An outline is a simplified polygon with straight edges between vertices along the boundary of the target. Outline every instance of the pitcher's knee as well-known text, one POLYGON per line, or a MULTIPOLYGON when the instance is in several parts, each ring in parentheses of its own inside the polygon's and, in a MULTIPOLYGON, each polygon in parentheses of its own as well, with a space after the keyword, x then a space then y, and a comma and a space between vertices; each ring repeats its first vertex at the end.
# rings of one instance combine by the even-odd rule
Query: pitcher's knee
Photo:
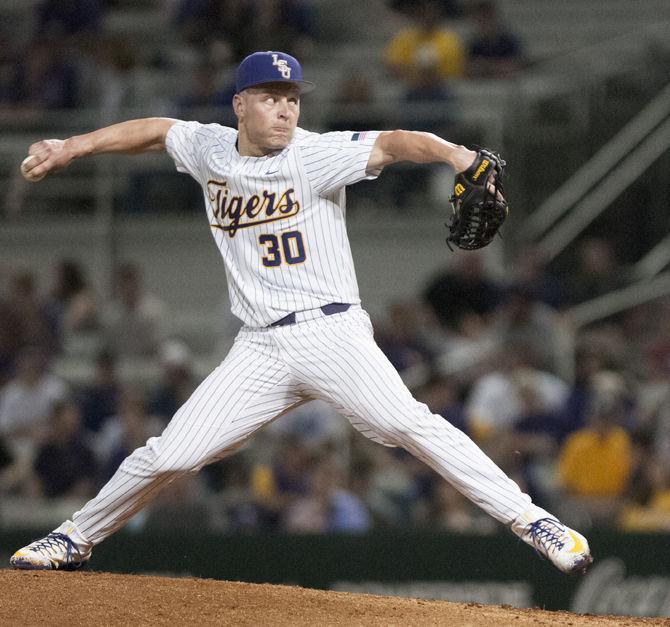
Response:
POLYGON ((169 448, 162 437, 155 437, 149 439, 145 445, 137 449, 126 458, 121 466, 123 470, 137 476, 159 476, 169 474, 181 475, 196 470, 200 465, 191 458, 178 451, 174 451, 169 448))
POLYGON ((419 405, 419 410, 408 415, 384 421, 377 428, 379 433, 383 435, 385 441, 390 444, 404 448, 407 444, 419 440, 441 439, 448 436, 453 438, 453 432, 458 430, 440 415, 434 414, 423 405, 419 405))
POLYGON ((399 423, 385 421, 372 425, 374 434, 368 435, 369 438, 388 446, 397 446, 401 447, 409 440, 411 431, 410 426, 399 423))

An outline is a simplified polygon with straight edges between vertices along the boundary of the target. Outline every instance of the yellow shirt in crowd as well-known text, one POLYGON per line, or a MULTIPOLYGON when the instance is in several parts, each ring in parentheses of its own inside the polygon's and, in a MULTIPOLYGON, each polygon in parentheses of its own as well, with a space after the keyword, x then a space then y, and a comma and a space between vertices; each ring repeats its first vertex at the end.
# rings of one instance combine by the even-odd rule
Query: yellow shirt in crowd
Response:
POLYGON ((625 531, 644 532, 670 532, 670 488, 660 491, 652 497, 646 506, 632 505, 625 507, 619 518, 619 527, 625 531))
POLYGON ((386 60, 387 64, 399 70, 412 72, 416 67, 436 64, 439 76, 443 78, 461 77, 464 73, 465 55, 464 47, 460 37, 455 32, 445 29, 436 29, 429 32, 416 28, 407 28, 399 33, 390 43, 386 50, 386 60))
POLYGON ((604 436, 591 429, 581 429, 567 438, 559 454, 558 467, 559 477, 564 488, 573 496, 592 497, 611 497, 619 495, 625 490, 631 470, 632 460, 632 446, 630 438, 624 429, 614 426, 604 436))

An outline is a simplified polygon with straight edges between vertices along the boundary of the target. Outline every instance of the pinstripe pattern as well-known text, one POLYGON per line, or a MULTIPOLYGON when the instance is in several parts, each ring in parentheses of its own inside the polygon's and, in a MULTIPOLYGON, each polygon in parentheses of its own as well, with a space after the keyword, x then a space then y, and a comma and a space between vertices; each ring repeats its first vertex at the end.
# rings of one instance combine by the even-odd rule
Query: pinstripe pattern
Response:
POLYGON ((369 317, 360 307, 354 267, 345 226, 345 186, 379 174, 366 172, 366 165, 377 134, 328 133, 320 135, 297 129, 293 140, 286 149, 261 157, 240 157, 235 146, 237 131, 212 124, 180 121, 171 127, 165 144, 179 171, 190 173, 203 187, 211 229, 225 264, 233 312, 245 323, 226 359, 203 382, 173 418, 163 433, 132 453, 97 496, 72 517, 83 536, 95 545, 114 532, 162 488, 178 477, 232 453, 257 430, 292 407, 314 397, 325 400, 349 419, 354 427, 369 438, 386 445, 402 447, 427 464, 497 520, 509 524, 532 506, 530 500, 468 437, 413 398, 396 371, 374 341, 369 317), (258 234, 275 243, 286 233, 299 232, 306 255, 301 261, 268 266, 261 261, 265 252, 258 234), (287 198, 290 191, 294 199, 286 202, 279 220, 274 209, 261 211, 264 194, 287 198), (331 302, 351 303, 351 309, 326 317, 318 307, 331 302), (297 311, 298 324, 272 327, 270 323, 297 311))
MULTIPOLYGON (((277 221, 238 229, 233 237, 214 225, 211 230, 225 264, 232 312, 246 324, 252 326, 266 326, 292 312, 310 309, 332 302, 360 303, 354 266, 346 230, 345 186, 361 180, 375 178, 380 172, 365 173, 370 151, 379 133, 369 131, 363 140, 352 141, 352 132, 338 132, 319 134, 297 129, 293 140, 287 148, 264 157, 241 157, 236 148, 237 131, 217 124, 204 125, 196 122, 178 122, 171 127, 166 140, 166 147, 180 172, 188 173, 203 186, 208 221, 216 226, 216 204, 207 193, 208 181, 225 182, 226 198, 239 197, 246 200, 265 191, 279 196, 290 188, 301 209, 294 215, 277 221), (278 236, 289 231, 300 231, 307 253, 307 262, 296 265, 284 263, 277 267, 265 267, 261 262, 264 251, 258 240, 259 234, 274 234, 278 236)), ((241 223, 252 221, 244 218, 241 223)))
POLYGON ((96 544, 118 529, 160 489, 181 475, 199 470, 202 466, 232 453, 254 432, 289 408, 310 398, 319 398, 328 402, 349 419, 355 428, 371 439, 392 446, 401 446, 434 469, 466 496, 498 520, 508 524, 530 507, 530 500, 467 436, 413 398, 390 363, 375 343, 367 314, 358 307, 345 313, 320 317, 289 326, 263 329, 244 327, 226 359, 200 386, 174 417, 162 435, 149 441, 130 455, 99 494, 74 515, 73 521, 87 540, 96 544))
POLYGON ((118 529, 159 490, 181 475, 195 471, 235 450, 256 430, 292 406, 304 400, 293 388, 291 376, 274 348, 262 338, 260 342, 238 338, 224 361, 200 385, 174 416, 161 436, 149 439, 146 445, 133 452, 122 464, 100 493, 75 514, 73 519, 84 536, 93 543, 97 543, 118 529))
POLYGON ((402 447, 434 469, 466 496, 498 520, 508 523, 530 506, 530 499, 464 434, 441 417, 431 413, 427 406, 415 400, 390 362, 374 342, 371 324, 366 313, 359 309, 340 317, 336 323, 326 318, 312 323, 304 330, 298 325, 280 329, 278 343, 308 393, 329 402, 366 436, 384 444, 402 447))

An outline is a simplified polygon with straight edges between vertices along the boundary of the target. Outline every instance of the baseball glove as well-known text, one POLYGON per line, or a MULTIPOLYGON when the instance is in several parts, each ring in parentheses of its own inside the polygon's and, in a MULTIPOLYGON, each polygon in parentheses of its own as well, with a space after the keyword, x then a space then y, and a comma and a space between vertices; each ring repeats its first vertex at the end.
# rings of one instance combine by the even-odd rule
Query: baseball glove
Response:
POLYGON ((499 231, 508 214, 508 205, 503 195, 502 180, 506 162, 497 154, 484 149, 479 149, 474 162, 469 168, 455 176, 454 192, 450 199, 453 210, 452 218, 446 225, 450 232, 445 242, 452 251, 452 244, 461 249, 470 250, 478 249, 488 245, 499 231))

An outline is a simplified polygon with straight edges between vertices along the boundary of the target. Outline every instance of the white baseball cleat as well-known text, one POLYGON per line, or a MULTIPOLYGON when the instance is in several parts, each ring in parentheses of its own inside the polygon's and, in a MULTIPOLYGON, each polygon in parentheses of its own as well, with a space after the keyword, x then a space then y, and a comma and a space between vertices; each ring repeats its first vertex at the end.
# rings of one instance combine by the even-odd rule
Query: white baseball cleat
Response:
POLYGON ((72 521, 67 521, 43 538, 35 541, 16 552, 10 559, 10 564, 14 569, 37 570, 75 570, 81 568, 90 558, 92 551, 92 546, 85 540, 72 521))
POLYGON ((564 525, 557 519, 538 507, 516 519, 512 526, 512 531, 533 548, 543 557, 549 560, 562 572, 568 574, 584 573, 593 560, 587 540, 584 536, 564 525))

